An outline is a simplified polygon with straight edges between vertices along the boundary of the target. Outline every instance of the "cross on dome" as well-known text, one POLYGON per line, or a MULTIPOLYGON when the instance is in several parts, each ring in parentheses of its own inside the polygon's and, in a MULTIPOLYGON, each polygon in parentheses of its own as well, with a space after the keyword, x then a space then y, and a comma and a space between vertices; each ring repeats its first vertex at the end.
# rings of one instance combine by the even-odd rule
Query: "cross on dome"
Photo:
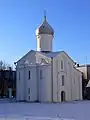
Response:
POLYGON ((42 23, 36 30, 36 35, 43 34, 47 34, 54 35, 54 31, 50 24, 48 24, 46 17, 46 11, 44 11, 44 19, 42 23))

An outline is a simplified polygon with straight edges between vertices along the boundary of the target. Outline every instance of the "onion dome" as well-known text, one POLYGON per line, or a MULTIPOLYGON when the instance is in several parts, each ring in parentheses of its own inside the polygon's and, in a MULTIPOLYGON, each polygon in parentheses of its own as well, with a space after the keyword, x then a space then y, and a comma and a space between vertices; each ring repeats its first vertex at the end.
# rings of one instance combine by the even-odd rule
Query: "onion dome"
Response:
POLYGON ((42 23, 36 30, 36 35, 43 34, 47 34, 54 35, 54 30, 53 29, 48 23, 46 19, 46 16, 44 16, 44 19, 42 23))

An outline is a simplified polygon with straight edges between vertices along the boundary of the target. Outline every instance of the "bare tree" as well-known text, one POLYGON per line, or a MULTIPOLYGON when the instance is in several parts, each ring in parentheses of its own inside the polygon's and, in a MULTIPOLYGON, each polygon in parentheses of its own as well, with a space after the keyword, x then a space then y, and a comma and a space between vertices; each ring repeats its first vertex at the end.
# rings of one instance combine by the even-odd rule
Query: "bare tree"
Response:
POLYGON ((0 62, 0 69, 2 69, 3 63, 2 59, 0 62))
POLYGON ((11 84, 12 77, 12 73, 13 67, 9 64, 8 64, 4 61, 1 60, 0 63, 0 96, 3 98, 4 95, 7 95, 8 88, 11 84), (9 75, 6 75, 6 72, 5 70, 9 70, 8 74, 9 75), (7 78, 7 77, 8 76, 10 77, 7 78), (5 78, 5 74, 6 76, 6 77, 5 78))
POLYGON ((0 71, 1 69, 4 70, 13 70, 13 66, 12 66, 9 64, 8 64, 5 62, 1 60, 0 63, 0 71))

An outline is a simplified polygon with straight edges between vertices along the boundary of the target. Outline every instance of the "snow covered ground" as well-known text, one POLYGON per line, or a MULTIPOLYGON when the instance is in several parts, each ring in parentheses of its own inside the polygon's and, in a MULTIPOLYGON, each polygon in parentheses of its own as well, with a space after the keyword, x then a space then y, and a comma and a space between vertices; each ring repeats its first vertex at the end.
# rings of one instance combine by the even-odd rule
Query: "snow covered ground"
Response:
POLYGON ((90 120, 90 101, 81 101, 65 103, 51 103, 53 104, 47 103, 40 103, 42 104, 38 103, 14 103, 4 102, 0 101, 0 120, 90 120))

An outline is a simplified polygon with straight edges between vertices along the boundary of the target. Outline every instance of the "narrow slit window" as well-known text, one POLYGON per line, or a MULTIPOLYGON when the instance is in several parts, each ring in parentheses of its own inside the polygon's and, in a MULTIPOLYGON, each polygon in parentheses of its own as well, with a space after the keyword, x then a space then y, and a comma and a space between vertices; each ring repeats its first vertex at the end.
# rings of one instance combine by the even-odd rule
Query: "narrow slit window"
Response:
POLYGON ((63 69, 63 61, 61 59, 61 69, 63 69))
POLYGON ((62 86, 64 86, 64 75, 62 75, 62 86))
POLYGON ((40 79, 42 79, 42 70, 40 70, 40 79))
POLYGON ((31 78, 31 73, 29 69, 28 77, 29 81, 31 78))
POLYGON ((74 85, 75 83, 75 79, 73 79, 74 85))
POLYGON ((28 88, 28 94, 30 94, 30 88, 28 88))
POLYGON ((19 73, 19 81, 20 79, 20 71, 19 73))

